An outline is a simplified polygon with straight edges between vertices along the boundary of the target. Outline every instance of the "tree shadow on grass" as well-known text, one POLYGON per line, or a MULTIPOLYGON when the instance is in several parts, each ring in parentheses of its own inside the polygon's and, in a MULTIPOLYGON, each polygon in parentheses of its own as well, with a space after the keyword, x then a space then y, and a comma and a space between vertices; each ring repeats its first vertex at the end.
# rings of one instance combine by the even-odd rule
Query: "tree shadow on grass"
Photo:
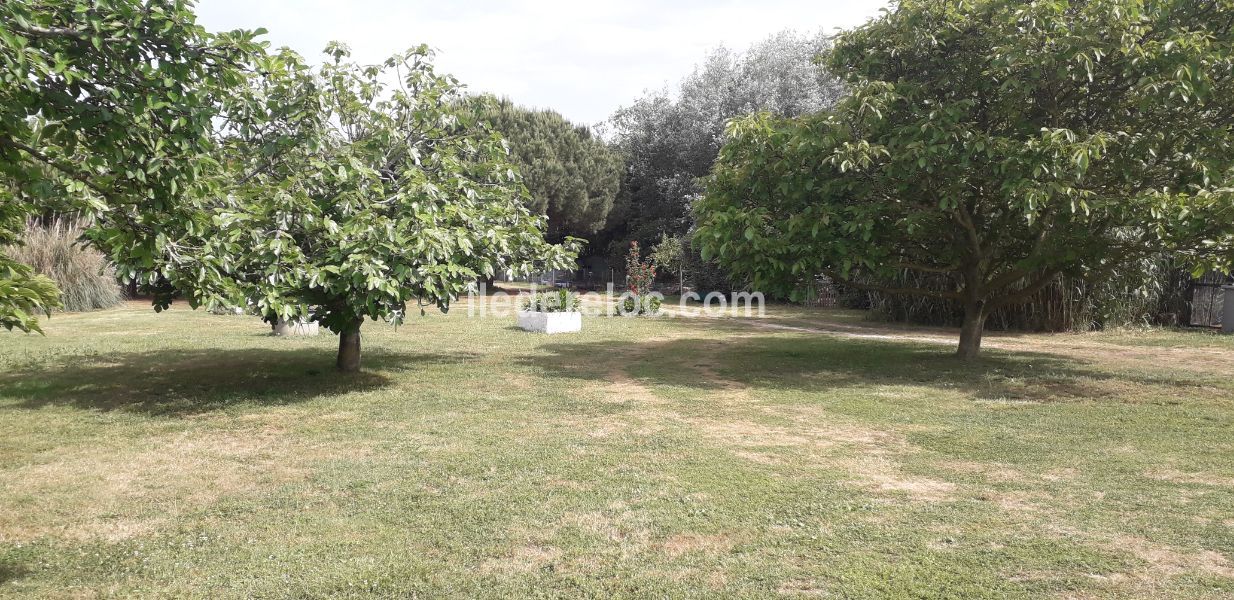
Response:
POLYGON ((19 579, 28 574, 29 570, 20 565, 0 559, 0 585, 19 579))
POLYGON ((1104 371, 1079 358, 1039 352, 986 350, 980 360, 966 364, 955 357, 951 348, 933 344, 894 340, 862 340, 809 334, 782 336, 749 336, 724 340, 686 338, 613 347, 606 343, 557 343, 540 347, 551 355, 526 359, 528 365, 540 368, 548 377, 608 381, 615 363, 633 377, 654 384, 719 390, 736 384, 755 389, 819 391, 841 388, 892 386, 926 387, 960 392, 979 400, 1038 402, 1092 399, 1125 395, 1127 385, 1179 386, 1193 384, 1185 379, 1104 371))
POLYGON ((383 350, 366 351, 362 372, 347 374, 335 371, 333 353, 313 347, 298 349, 232 349, 214 348, 107 354, 65 367, 34 367, 0 375, 0 407, 31 409, 56 405, 99 411, 123 411, 163 417, 182 417, 218 410, 237 404, 283 405, 347 393, 371 391, 392 385, 385 373, 403 371, 437 363, 457 363, 475 359, 475 355, 406 353, 383 350), (18 402, 3 402, 6 397, 18 402))

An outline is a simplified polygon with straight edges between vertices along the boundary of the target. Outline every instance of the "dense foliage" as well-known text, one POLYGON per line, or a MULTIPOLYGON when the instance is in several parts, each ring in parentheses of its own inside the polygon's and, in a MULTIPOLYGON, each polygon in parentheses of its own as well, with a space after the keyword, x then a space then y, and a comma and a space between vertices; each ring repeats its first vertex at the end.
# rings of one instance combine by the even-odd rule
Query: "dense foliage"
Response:
MULTIPOLYGON (((781 116, 793 116, 817 111, 831 106, 841 93, 839 83, 814 63, 817 56, 829 47, 830 38, 821 32, 808 36, 785 30, 742 52, 735 52, 722 47, 713 51, 695 71, 681 81, 675 94, 666 89, 650 92, 629 106, 619 109, 606 124, 619 149, 627 156, 628 166, 622 193, 610 219, 606 238, 598 240, 596 251, 609 244, 608 252, 614 257, 620 256, 629 240, 636 240, 650 247, 664 234, 685 235, 695 224, 689 205, 702 191, 700 179, 708 174, 722 144, 726 120, 765 110, 781 116)), ((699 264, 691 270, 696 277, 706 276, 707 265, 699 264)), ((698 264, 696 250, 690 260, 698 264)))
MULTIPOLYGON (((87 214, 96 224, 96 242, 120 259, 122 277, 151 272, 147 281, 166 281, 152 270, 158 258, 172 261, 183 249, 164 227, 191 221, 194 210, 184 199, 206 185, 202 175, 211 167, 209 134, 221 100, 242 79, 242 66, 258 47, 253 40, 258 31, 211 35, 198 26, 188 3, 176 0, 87 2, 71 0, 40 0, 36 2, 0 2, 0 244, 16 244, 27 217, 58 209, 87 214)), ((36 314, 56 306, 58 293, 48 279, 32 275, 30 269, 0 255, 0 326, 37 331, 36 314)))
POLYGON ((1234 61, 1231 56, 1234 12, 1228 2, 1176 1, 1148 4, 1133 0, 945 3, 907 0, 885 16, 839 38, 828 63, 853 91, 835 110, 793 120, 762 115, 735 122, 698 212, 702 221, 697 239, 729 268, 769 291, 791 291, 820 272, 853 287, 952 300, 965 309, 960 356, 977 356, 983 324, 991 311, 1027 300, 1061 274, 1096 281, 1125 262, 1164 251, 1176 252, 1198 267, 1228 268, 1234 241, 1234 146, 1234 61), (900 286, 894 278, 905 269, 946 278, 947 288, 900 286))
POLYGON ((586 127, 573 124, 552 110, 536 110, 517 106, 505 99, 482 97, 475 100, 480 119, 486 121, 509 142, 512 160, 516 165, 530 193, 530 207, 533 212, 547 216, 548 235, 554 240, 568 236, 585 237, 603 229, 618 191, 623 168, 622 158, 586 127))
POLYGON ((113 307, 121 303, 124 298, 113 268, 101 253, 81 242, 83 227, 79 222, 66 219, 54 219, 45 225, 30 221, 22 235, 21 244, 3 249, 13 260, 31 267, 35 272, 52 280, 59 291, 61 307, 66 311, 80 312, 113 307))

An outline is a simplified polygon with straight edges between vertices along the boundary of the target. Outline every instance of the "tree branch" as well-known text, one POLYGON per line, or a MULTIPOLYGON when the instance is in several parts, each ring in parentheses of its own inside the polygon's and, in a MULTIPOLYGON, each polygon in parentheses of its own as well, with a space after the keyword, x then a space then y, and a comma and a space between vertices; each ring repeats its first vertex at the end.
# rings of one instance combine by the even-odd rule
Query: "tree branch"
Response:
POLYGON ((889 294, 902 295, 911 295, 935 298, 959 300, 961 296, 959 292, 934 290, 919 288, 901 288, 856 282, 844 277, 833 271, 823 270, 824 275, 847 286, 866 291, 875 291, 889 294))
POLYGON ((974 222, 972 216, 967 209, 962 203, 958 203, 957 207, 953 214, 964 231, 972 249, 974 259, 979 262, 984 258, 981 242, 974 222))
POLYGON ((1029 285, 1006 296, 999 298, 992 299, 987 302, 987 310, 990 311, 1007 306, 1020 303, 1029 299, 1053 281, 1054 277, 1058 275, 1063 269, 1062 267, 1053 267, 1043 272, 1042 276, 1029 285))
POLYGON ((896 268, 914 270, 929 273, 945 274, 957 272, 960 268, 960 264, 954 264, 943 267, 938 267, 908 262, 899 262, 894 265, 896 268))
MULTIPOLYGON (((63 27, 53 27, 47 28, 32 25, 27 27, 14 27, 16 33, 23 34, 28 37, 47 38, 69 38, 81 41, 88 41, 93 37, 86 33, 75 29, 63 27)), ((101 41, 109 43, 128 41, 123 38, 110 37, 108 38, 102 38, 101 41)))
POLYGON ((0 138, 0 146, 6 146, 26 153, 37 160, 73 179, 82 183, 104 197, 110 197, 108 191, 95 183, 86 175, 62 164, 38 150, 14 139, 5 136, 0 138))
MULTIPOLYGON (((38 150, 23 143, 6 136, 0 136, 0 146, 6 146, 26 153, 37 160, 74 180, 82 183, 105 199, 110 201, 115 202, 114 194, 96 183, 85 174, 65 166, 38 150)), ((124 210, 115 210, 113 206, 110 215, 117 215, 136 231, 150 232, 149 227, 140 223, 124 210)))

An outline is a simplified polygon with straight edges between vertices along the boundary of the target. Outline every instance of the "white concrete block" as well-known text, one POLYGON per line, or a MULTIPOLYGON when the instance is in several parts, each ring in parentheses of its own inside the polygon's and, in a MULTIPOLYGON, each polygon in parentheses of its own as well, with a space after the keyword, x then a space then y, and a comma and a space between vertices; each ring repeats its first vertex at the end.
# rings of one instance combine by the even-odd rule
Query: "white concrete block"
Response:
POLYGON ((319 334, 319 324, 315 322, 289 322, 281 319, 277 322, 272 324, 272 335, 277 336, 315 336, 319 334))
POLYGON ((519 311, 518 316, 518 327, 528 331, 551 334, 581 332, 582 315, 580 312, 553 312, 519 311))

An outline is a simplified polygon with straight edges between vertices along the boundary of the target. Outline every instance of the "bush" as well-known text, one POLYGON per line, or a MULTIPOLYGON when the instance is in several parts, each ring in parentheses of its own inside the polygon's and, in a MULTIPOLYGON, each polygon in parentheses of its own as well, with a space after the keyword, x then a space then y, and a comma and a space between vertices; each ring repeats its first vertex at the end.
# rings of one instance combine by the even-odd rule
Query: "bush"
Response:
POLYGON ((560 312, 574 312, 578 311, 580 303, 578 296, 565 289, 561 289, 550 292, 537 292, 530 295, 523 301, 523 307, 526 311, 551 313, 560 312))
POLYGON ((621 304, 618 305, 618 316, 649 314, 654 314, 659 312, 662 304, 661 298, 657 295, 648 294, 643 296, 625 297, 621 304))
POLYGON ((636 296, 651 291, 656 275, 656 267, 652 260, 643 261, 641 257, 638 241, 632 241, 626 259, 626 274, 628 290, 636 296))
POLYGON ((78 222, 66 219, 55 219, 45 226, 31 222, 27 224, 21 245, 7 247, 4 252, 16 261, 32 267, 36 272, 53 280, 62 293, 63 310, 71 312, 87 311, 113 307, 123 302, 124 296, 115 276, 114 269, 103 254, 92 248, 82 245, 79 241, 83 228, 78 222))
POLYGON ((641 258, 638 241, 632 241, 626 259, 628 292, 633 297, 625 297, 617 307, 617 314, 621 316, 630 315, 653 314, 659 311, 662 299, 651 293, 656 274, 656 268, 654 262, 649 259, 645 261, 641 258))

